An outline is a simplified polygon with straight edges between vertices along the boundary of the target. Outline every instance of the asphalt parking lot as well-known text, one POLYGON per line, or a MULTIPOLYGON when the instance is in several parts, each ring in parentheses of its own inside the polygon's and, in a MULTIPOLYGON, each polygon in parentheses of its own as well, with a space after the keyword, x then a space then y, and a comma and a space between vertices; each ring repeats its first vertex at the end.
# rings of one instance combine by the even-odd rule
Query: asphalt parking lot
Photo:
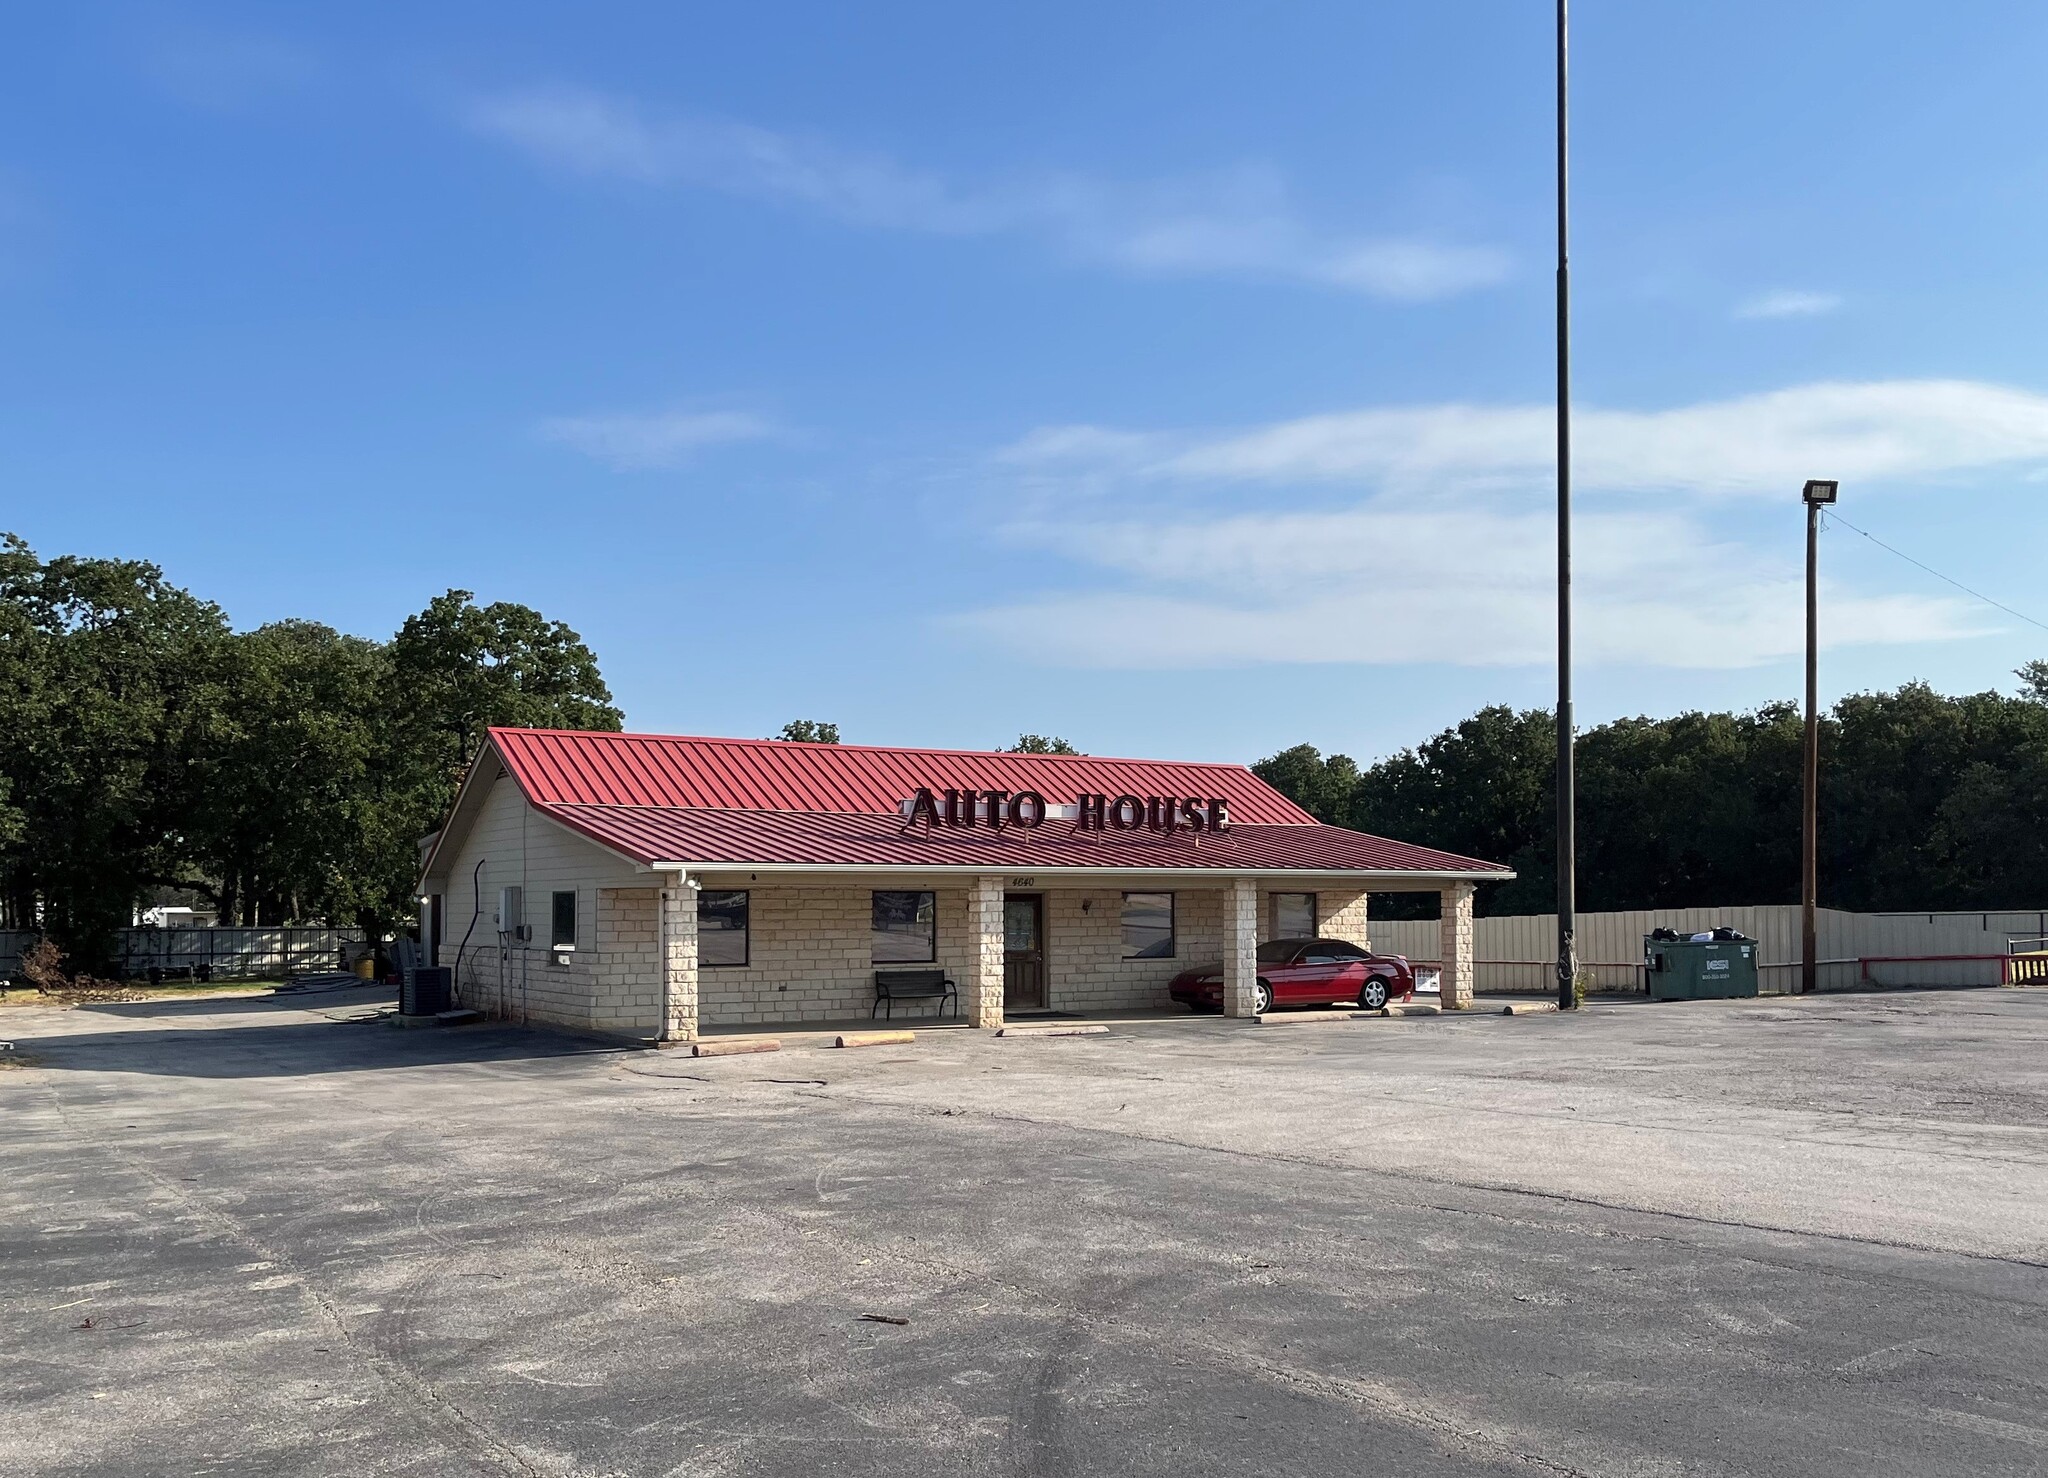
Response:
POLYGON ((1587 1009, 1579 1018, 1472 1016, 1270 1028, 1203 1018, 1037 1042, 931 1033, 912 1046, 693 1060, 496 1027, 404 1032, 361 1022, 365 997, 194 1000, 0 1013, 18 1065, 0 1073, 1 1472, 23 1475, 752 1474, 2038 1474, 2048 1465, 2048 991, 1969 991, 1587 1009))

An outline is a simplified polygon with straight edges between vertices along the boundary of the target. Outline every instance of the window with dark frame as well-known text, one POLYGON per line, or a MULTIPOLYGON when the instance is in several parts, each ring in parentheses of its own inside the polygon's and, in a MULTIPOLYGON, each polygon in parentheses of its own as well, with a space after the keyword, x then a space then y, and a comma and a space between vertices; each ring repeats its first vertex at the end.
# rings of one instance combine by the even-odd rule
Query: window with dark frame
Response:
POLYGON ((575 948, 577 944, 577 893, 573 890, 552 892, 551 946, 575 948))
POLYGON ((1307 939, 1316 937, 1319 925, 1317 915, 1317 895, 1313 893, 1273 893, 1271 897, 1271 937, 1275 939, 1307 939))
POLYGON ((935 893, 930 891, 902 891, 878 890, 872 893, 871 934, 871 957, 874 964, 936 963, 935 893))
POLYGON ((1122 895, 1122 919, 1123 957, 1127 959, 1169 959, 1175 957, 1174 910, 1174 894, 1167 892, 1127 892, 1122 895))
POLYGON ((744 966, 750 962, 749 893, 744 890, 703 890, 698 893, 698 958, 700 966, 715 967, 744 966))

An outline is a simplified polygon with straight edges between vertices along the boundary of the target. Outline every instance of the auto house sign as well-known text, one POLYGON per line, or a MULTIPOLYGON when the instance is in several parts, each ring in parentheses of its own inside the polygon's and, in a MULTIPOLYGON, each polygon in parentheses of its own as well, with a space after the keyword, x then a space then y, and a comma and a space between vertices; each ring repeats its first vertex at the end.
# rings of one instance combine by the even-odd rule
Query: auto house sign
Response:
POLYGON ((910 823, 932 829, 1032 830, 1051 820, 1071 821, 1077 831, 1224 832, 1231 826, 1226 797, 1200 797, 1079 794, 1072 802, 1050 802, 1038 791, 979 790, 959 787, 920 786, 914 795, 900 804, 910 823))

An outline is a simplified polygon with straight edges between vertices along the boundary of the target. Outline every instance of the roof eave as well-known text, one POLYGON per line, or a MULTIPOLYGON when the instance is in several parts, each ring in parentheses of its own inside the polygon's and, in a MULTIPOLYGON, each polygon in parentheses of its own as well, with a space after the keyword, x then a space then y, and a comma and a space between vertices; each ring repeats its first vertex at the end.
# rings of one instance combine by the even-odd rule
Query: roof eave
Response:
POLYGON ((1006 874, 1013 876, 1049 876, 1078 879, 1139 876, 1190 881, 1220 881, 1235 877, 1280 878, 1335 878, 1390 882, 1486 882, 1511 880, 1518 875, 1511 871, 1440 869, 1357 869, 1337 867, 1284 868, 1268 866, 1158 867, 1139 865, 1060 866, 1018 860, 1008 867, 969 864, 756 862, 743 860, 657 859, 644 863, 652 871, 743 872, 789 875, 926 875, 972 877, 1006 874))
POLYGON ((487 729, 484 743, 465 771, 456 793, 434 834, 433 843, 422 862, 416 882, 415 892, 424 888, 448 845, 455 820, 460 815, 487 757, 494 758, 500 767, 520 788, 522 797, 531 803, 531 799, 516 771, 496 745, 495 730, 487 729))

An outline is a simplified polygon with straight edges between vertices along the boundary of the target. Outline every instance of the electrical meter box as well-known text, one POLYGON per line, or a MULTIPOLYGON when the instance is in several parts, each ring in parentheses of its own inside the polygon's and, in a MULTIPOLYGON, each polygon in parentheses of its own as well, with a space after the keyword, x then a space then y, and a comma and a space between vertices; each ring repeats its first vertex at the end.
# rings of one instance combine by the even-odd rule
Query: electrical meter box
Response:
POLYGON ((500 889, 498 916, 498 933, 525 939, 525 908, 523 886, 507 886, 500 889))

